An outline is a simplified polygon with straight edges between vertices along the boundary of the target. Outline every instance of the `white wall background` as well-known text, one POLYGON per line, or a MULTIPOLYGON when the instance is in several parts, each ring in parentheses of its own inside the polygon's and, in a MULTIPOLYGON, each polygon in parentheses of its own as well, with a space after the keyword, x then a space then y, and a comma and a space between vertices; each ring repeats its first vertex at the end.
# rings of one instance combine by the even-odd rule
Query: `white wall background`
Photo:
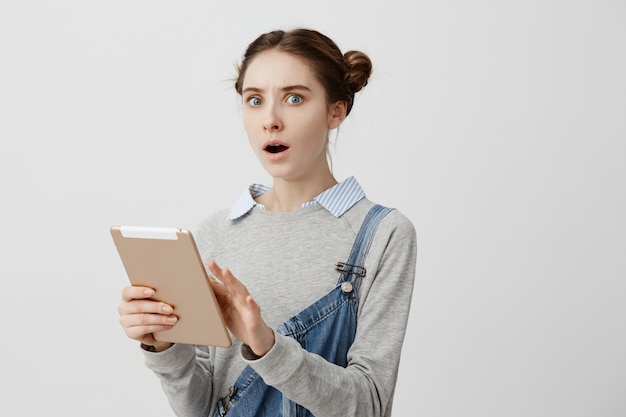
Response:
POLYGON ((626 56, 626 3, 618 0, 513 1, 314 1, 105 1, 35 1, 0 3, 0 278, 2 282, 0 416, 172 416, 155 377, 144 366, 137 345, 124 337, 115 309, 126 278, 107 229, 112 223, 193 227, 209 212, 228 206, 248 183, 267 180, 248 147, 231 83, 236 62, 250 40, 269 29, 309 26, 327 33, 343 48, 367 51, 375 64, 375 73, 340 132, 333 162, 338 179, 355 174, 373 200, 401 209, 416 224, 420 244, 417 283, 396 398, 395 416, 626 416, 626 56))

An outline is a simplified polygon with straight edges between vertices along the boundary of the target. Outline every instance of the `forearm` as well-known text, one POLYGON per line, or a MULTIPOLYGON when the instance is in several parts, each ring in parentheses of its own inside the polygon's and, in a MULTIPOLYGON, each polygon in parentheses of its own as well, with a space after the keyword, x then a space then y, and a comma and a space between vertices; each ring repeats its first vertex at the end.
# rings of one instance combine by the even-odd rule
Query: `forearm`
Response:
POLYGON ((208 415, 211 407, 210 403, 212 387, 212 373, 208 365, 209 361, 208 352, 198 351, 192 345, 176 344, 162 352, 146 352, 145 357, 146 366, 154 372, 160 380, 163 389, 173 410, 178 417, 208 415))
POLYGON ((276 344, 268 354, 261 359, 250 362, 253 367, 263 378, 266 383, 278 389, 287 397, 311 411, 315 415, 321 415, 330 417, 351 415, 360 416, 382 416, 388 399, 381 396, 375 382, 369 375, 370 370, 364 364, 352 363, 346 368, 330 363, 320 356, 308 352, 300 346, 298 342, 286 336, 276 335, 276 344))

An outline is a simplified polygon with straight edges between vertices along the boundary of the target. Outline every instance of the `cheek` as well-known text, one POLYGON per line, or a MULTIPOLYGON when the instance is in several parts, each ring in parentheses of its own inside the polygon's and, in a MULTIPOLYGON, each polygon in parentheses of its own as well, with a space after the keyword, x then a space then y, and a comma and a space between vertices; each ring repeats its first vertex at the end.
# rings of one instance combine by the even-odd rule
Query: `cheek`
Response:
POLYGON ((300 126, 304 126, 311 132, 315 132, 319 133, 328 131, 328 120, 327 115, 319 112, 309 112, 311 113, 300 114, 299 122, 300 126))
POLYGON ((244 111, 242 114, 242 119, 243 125, 249 137, 252 133, 253 135, 255 124, 256 126, 254 115, 249 112, 244 111))

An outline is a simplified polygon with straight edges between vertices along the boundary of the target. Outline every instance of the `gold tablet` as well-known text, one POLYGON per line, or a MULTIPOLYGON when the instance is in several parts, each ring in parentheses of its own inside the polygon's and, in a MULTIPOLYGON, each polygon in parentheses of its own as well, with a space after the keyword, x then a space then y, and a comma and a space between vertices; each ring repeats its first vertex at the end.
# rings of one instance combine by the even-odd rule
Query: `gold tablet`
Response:
POLYGON ((110 231, 131 284, 153 288, 156 292, 152 299, 165 302, 174 308, 173 314, 178 317, 177 323, 169 330, 154 333, 155 340, 166 342, 225 347, 231 346, 232 341, 213 291, 209 284, 207 274, 191 232, 184 229, 172 228, 126 226, 112 226, 110 231))

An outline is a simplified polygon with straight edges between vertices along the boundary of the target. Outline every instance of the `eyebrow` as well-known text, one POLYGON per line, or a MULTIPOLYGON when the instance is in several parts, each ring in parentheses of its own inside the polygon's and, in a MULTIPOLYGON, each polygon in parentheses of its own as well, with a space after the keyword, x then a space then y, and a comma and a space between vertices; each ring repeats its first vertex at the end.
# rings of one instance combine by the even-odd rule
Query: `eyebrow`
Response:
MULTIPOLYGON (((281 91, 286 92, 301 90, 307 91, 311 91, 312 90, 308 87, 304 85, 296 84, 298 85, 291 85, 280 88, 281 91)), ((263 90, 259 88, 255 87, 246 87, 242 92, 242 93, 251 92, 263 92, 263 90)))

